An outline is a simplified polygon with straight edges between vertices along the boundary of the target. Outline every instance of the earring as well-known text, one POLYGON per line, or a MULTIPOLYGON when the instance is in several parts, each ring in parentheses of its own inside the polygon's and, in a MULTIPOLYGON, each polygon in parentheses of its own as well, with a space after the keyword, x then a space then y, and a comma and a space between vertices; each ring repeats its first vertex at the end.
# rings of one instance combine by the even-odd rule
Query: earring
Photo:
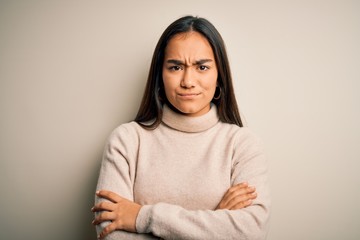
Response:
MULTIPOLYGON (((219 89, 219 93, 218 96, 214 97, 216 96, 213 97, 214 100, 219 100, 221 96, 222 91, 221 88, 222 87, 217 86, 216 89, 219 89)), ((215 93, 214 95, 216 94, 216 90, 215 93)))

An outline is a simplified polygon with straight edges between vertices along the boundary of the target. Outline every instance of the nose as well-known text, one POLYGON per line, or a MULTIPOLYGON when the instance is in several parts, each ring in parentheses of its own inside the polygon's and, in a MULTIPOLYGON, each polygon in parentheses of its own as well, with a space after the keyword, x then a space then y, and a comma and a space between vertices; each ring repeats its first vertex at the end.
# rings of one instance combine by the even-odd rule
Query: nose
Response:
POLYGON ((192 74, 192 69, 188 67, 186 67, 184 71, 184 73, 181 83, 180 82, 181 87, 186 88, 190 88, 194 87, 194 77, 195 77, 193 73, 192 74))

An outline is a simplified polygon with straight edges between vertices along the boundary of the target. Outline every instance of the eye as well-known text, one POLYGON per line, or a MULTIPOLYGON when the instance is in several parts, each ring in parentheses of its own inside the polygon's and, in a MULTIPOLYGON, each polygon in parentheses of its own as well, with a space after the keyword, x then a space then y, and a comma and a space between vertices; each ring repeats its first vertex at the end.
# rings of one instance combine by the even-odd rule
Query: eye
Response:
POLYGON ((200 65, 199 68, 200 71, 205 71, 209 69, 209 67, 204 65, 200 65))
POLYGON ((177 71, 181 70, 181 67, 176 65, 172 66, 171 67, 170 65, 169 70, 173 71, 177 71))

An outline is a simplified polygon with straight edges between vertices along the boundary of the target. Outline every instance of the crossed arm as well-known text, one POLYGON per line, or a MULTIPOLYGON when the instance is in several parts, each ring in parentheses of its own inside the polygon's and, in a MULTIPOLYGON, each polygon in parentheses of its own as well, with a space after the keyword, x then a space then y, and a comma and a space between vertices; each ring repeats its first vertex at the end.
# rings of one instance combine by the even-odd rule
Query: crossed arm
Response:
MULTIPOLYGON (((110 201, 104 201, 97 204, 91 209, 94 212, 100 212, 94 220, 92 224, 97 225, 108 220, 112 223, 105 227, 97 238, 102 239, 115 230, 122 230, 130 232, 137 232, 136 227, 136 219, 142 206, 134 202, 120 196, 112 191, 102 190, 96 193, 97 196, 108 200, 110 201)), ((225 209, 230 210, 237 210, 251 205, 253 200, 257 197, 255 187, 250 186, 246 183, 240 183, 228 189, 217 206, 215 210, 225 209)))
POLYGON ((99 238, 114 239, 154 239, 154 237, 186 239, 243 239, 262 240, 266 238, 270 209, 270 198, 267 180, 267 169, 263 152, 256 140, 244 129, 239 141, 234 143, 233 160, 231 178, 232 185, 220 200, 215 209, 193 211, 185 209, 179 206, 165 203, 158 203, 151 205, 140 205, 134 202, 133 189, 136 173, 136 161, 129 161, 136 157, 136 151, 128 146, 127 142, 136 142, 130 133, 126 135, 129 131, 118 131, 113 134, 105 150, 97 188, 96 204, 91 210, 97 214, 92 224, 97 226, 99 238), (249 184, 244 183, 246 180, 249 184))

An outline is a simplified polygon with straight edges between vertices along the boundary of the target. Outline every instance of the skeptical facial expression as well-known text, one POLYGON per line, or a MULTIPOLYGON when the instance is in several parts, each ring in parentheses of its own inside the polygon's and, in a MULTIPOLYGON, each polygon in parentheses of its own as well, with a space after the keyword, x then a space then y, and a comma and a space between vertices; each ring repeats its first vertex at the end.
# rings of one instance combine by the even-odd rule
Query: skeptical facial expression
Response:
POLYGON ((208 41, 204 36, 197 32, 193 31, 185 33, 180 33, 171 38, 165 50, 164 62, 163 67, 162 74, 165 91, 166 96, 171 105, 183 114, 194 117, 203 115, 210 110, 210 103, 214 96, 217 83, 218 72, 213 51, 208 41))

